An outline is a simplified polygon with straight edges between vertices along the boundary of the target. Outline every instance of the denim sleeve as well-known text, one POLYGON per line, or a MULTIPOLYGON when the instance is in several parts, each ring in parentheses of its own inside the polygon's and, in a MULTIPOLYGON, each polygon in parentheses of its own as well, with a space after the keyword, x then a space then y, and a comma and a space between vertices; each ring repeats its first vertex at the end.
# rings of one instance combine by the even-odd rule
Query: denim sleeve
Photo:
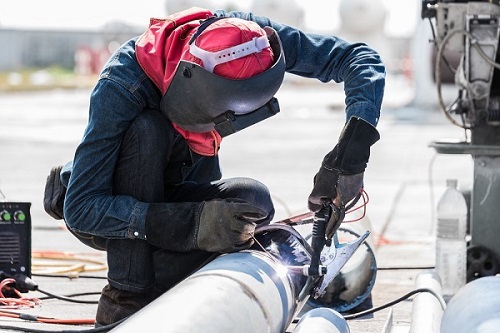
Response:
POLYGON ((334 36, 323 35, 306 33, 293 27, 273 22, 267 18, 243 12, 225 12, 221 10, 214 13, 219 16, 237 17, 254 21, 263 27, 270 26, 276 30, 282 42, 286 65, 286 71, 304 77, 315 78, 323 82, 344 82, 346 120, 353 116, 359 117, 376 126, 380 116, 380 110, 383 98, 385 85, 385 67, 378 53, 362 43, 350 43, 334 36))
POLYGON ((143 108, 139 100, 130 90, 115 80, 101 77, 91 96, 89 112, 89 121, 82 140, 76 150, 71 170, 64 207, 64 213, 66 222, 73 231, 82 232, 99 236, 115 238, 127 238, 144 237, 145 229, 144 222, 148 204, 140 202, 129 196, 113 196, 111 191, 112 187, 114 169, 119 157, 120 146, 124 135, 131 122, 143 108))

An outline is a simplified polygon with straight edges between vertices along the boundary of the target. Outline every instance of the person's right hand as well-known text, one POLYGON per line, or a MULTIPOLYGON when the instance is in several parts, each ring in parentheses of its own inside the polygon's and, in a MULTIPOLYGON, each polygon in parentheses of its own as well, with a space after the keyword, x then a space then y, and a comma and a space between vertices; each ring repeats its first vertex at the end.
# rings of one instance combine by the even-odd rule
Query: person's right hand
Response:
POLYGON ((243 250, 252 246, 254 242, 253 235, 257 224, 266 218, 266 213, 258 207, 238 199, 217 199, 204 202, 201 212, 196 239, 197 247, 201 250, 225 253, 243 250))

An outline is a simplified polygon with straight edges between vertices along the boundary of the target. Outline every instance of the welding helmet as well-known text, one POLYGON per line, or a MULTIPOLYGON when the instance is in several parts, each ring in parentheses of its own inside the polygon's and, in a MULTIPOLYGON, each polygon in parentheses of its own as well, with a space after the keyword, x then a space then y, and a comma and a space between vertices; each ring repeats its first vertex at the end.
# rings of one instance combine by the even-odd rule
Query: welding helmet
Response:
POLYGON ((216 130, 222 138, 276 114, 280 110, 275 95, 283 80, 285 69, 285 61, 279 37, 275 30, 269 27, 262 28, 254 22, 236 18, 225 18, 213 17, 203 21, 186 44, 172 80, 161 100, 161 111, 175 124, 188 131, 201 133, 216 130))

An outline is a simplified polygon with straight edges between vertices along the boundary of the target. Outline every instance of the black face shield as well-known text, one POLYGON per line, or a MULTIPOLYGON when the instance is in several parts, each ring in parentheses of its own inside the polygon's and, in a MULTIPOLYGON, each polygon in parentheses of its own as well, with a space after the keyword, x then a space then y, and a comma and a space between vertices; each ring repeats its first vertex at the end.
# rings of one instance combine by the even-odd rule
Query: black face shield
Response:
POLYGON ((266 26, 265 30, 275 57, 274 64, 267 70, 255 76, 245 79, 230 79, 213 74, 197 64, 185 61, 180 61, 170 85, 161 101, 161 110, 172 122, 189 131, 196 132, 207 132, 215 129, 223 137, 261 121, 279 112, 279 106, 277 100, 273 97, 280 87, 283 80, 285 69, 285 61, 281 43, 277 34, 272 28, 266 26))

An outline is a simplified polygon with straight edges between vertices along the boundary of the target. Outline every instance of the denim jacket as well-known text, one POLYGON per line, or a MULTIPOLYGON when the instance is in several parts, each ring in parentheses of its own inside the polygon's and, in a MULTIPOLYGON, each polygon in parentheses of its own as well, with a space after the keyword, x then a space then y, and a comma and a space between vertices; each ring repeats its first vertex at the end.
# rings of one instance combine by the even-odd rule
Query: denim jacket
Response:
MULTIPOLYGON (((64 209, 65 222, 72 231, 110 238, 135 238, 146 239, 145 230, 145 220, 149 204, 128 196, 112 196, 113 171, 119 156, 120 146, 127 129, 135 117, 144 109, 160 109, 161 93, 137 63, 134 48, 137 38, 133 38, 118 49, 112 56, 104 67, 97 83, 91 94, 88 123, 82 140, 76 150, 73 161, 68 163, 63 170, 61 178, 67 187, 64 209)), ((344 82, 346 120, 353 116, 359 117, 376 126, 379 118, 385 83, 385 67, 378 54, 363 43, 349 43, 337 37, 306 33, 291 27, 273 22, 266 18, 247 13, 216 11, 217 16, 237 17, 257 22, 261 26, 272 26, 278 33, 282 42, 286 63, 286 71, 304 77, 317 79, 323 82, 344 82)))

